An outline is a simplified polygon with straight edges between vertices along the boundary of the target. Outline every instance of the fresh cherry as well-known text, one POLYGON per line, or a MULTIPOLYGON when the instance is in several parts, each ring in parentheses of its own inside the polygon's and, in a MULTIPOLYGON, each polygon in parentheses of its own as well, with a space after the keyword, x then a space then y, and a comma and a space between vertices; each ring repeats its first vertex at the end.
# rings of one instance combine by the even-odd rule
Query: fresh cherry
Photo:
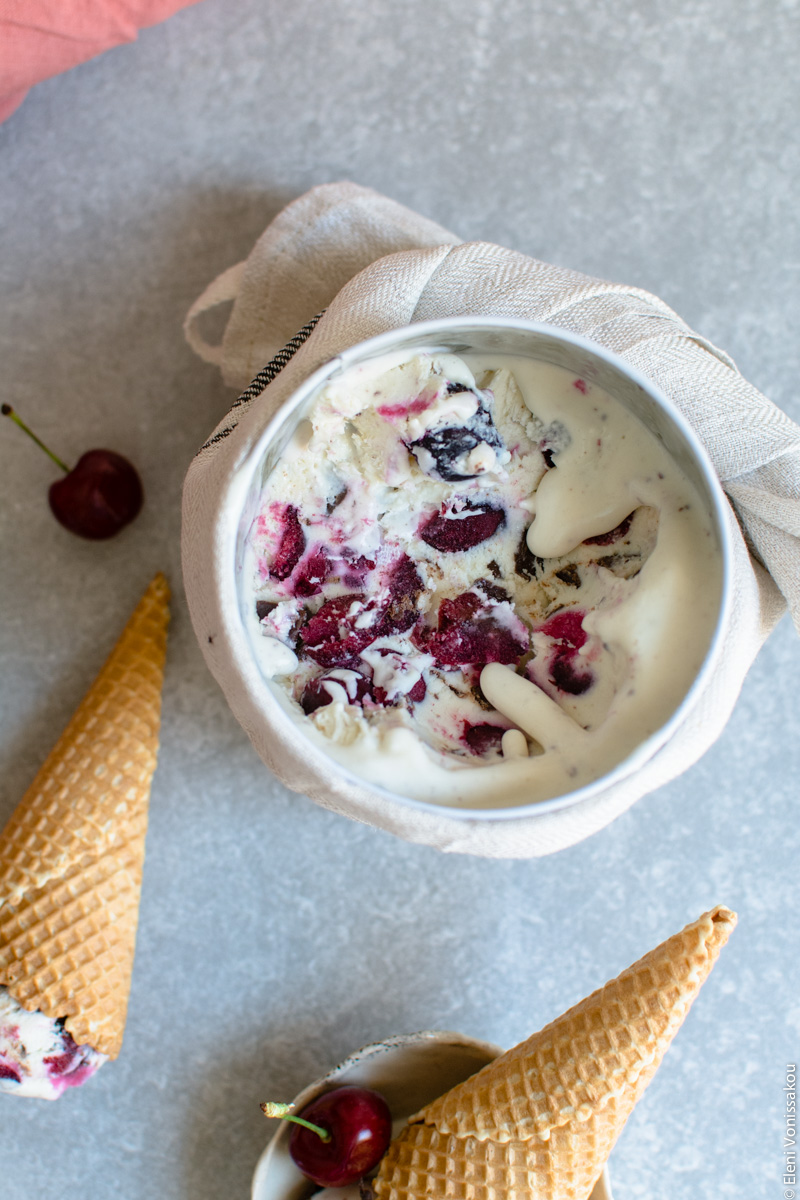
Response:
POLYGON ((143 501, 143 491, 138 473, 128 460, 112 451, 103 449, 94 449, 82 455, 75 467, 62 479, 52 484, 49 490, 50 507, 59 522, 70 531, 85 538, 99 540, 114 536, 138 515, 143 501))
POLYGON ((49 490, 49 504, 56 519, 73 534, 94 540, 105 539, 115 535, 138 515, 143 503, 143 491, 139 476, 132 464, 121 455, 107 449, 96 449, 85 452, 72 470, 60 459, 30 430, 9 405, 3 404, 1 410, 31 437, 65 473, 64 478, 53 483, 49 490))
POLYGON ((302 1172, 320 1187, 343 1187, 358 1181, 377 1164, 387 1150, 391 1137, 391 1115, 385 1099, 377 1092, 358 1086, 344 1086, 321 1094, 296 1115, 287 1104, 264 1103, 260 1106, 265 1115, 289 1120, 295 1123, 288 1143, 291 1157, 302 1172))

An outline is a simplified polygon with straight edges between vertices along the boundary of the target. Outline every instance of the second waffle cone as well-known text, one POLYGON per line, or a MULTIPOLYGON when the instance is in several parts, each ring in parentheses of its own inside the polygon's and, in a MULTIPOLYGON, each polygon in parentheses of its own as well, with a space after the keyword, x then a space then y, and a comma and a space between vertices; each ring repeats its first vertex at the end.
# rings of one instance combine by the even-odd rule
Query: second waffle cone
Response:
POLYGON ((587 1200, 629 1115, 650 1080, 737 920, 731 911, 719 906, 675 935, 561 1017, 422 1110, 403 1130, 383 1159, 375 1185, 376 1200, 419 1200, 423 1197, 452 1200, 490 1200, 500 1194, 507 1200, 587 1200))

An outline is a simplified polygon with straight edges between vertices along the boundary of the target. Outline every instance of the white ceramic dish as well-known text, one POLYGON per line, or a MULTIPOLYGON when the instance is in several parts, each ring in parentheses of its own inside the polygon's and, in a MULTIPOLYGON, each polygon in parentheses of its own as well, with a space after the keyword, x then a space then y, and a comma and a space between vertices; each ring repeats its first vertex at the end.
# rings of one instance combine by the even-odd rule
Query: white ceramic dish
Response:
POLYGON ((601 347, 559 329, 522 320, 466 317, 421 323, 378 336, 348 350, 311 375, 269 422, 239 465, 229 495, 230 574, 224 582, 223 609, 241 615, 228 629, 231 658, 250 708, 275 731, 274 743, 284 746, 283 756, 268 760, 278 775, 291 787, 319 799, 322 794, 337 810, 351 812, 354 792, 391 801, 391 805, 476 822, 539 816, 588 801, 634 774, 662 748, 695 705, 717 660, 730 614, 731 541, 726 518, 726 500, 704 448, 677 408, 644 376, 601 347), (243 570, 244 544, 256 510, 264 479, 269 475, 299 423, 305 418, 320 386, 355 365, 400 350, 411 352, 422 348, 464 353, 528 357, 567 368, 605 390, 651 429, 696 488, 713 527, 722 562, 718 615, 704 662, 681 703, 664 724, 609 771, 574 791, 531 803, 503 805, 502 798, 492 807, 462 807, 409 798, 357 777, 311 741, 298 736, 298 727, 254 664, 244 613, 252 601, 243 570))
MULTIPOLYGON (((322 1091, 346 1084, 370 1087, 386 1096, 398 1132, 410 1115, 480 1069, 502 1052, 500 1047, 452 1032, 424 1031, 365 1046, 351 1055, 326 1075, 302 1090, 294 1100, 298 1111, 322 1091)), ((295 1166, 288 1152, 290 1128, 286 1122, 276 1122, 277 1130, 257 1164, 252 1186, 252 1200, 306 1200, 318 1189, 295 1166)), ((589 1200, 613 1200, 607 1170, 596 1184, 589 1200)))

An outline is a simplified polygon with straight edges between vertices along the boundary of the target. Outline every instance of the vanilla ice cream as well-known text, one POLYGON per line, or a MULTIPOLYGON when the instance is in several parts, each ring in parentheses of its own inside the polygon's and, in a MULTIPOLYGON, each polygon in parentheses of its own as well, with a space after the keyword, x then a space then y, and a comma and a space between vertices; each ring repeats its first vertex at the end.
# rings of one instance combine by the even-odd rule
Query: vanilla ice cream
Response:
POLYGON ((401 794, 444 804, 525 803, 570 791, 606 773, 665 723, 683 699, 706 656, 718 613, 722 561, 711 519, 692 485, 654 434, 606 391, 560 367, 521 357, 404 352, 368 361, 325 383, 267 480, 246 543, 247 624, 254 655, 286 710, 327 753, 361 777, 401 794))

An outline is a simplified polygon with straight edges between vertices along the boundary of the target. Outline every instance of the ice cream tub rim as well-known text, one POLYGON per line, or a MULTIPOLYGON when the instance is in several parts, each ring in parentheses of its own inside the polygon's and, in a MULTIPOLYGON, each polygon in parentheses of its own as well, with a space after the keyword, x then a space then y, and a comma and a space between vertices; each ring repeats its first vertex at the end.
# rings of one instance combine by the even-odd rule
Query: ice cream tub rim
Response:
POLYGON ((242 449, 229 479, 215 539, 219 561, 218 583, 223 611, 236 616, 226 622, 226 633, 236 670, 255 707, 296 737, 303 738, 300 728, 282 708, 254 661, 243 616, 242 549, 261 487, 319 388, 355 365, 402 349, 450 353, 489 352, 527 357, 559 364, 595 382, 624 404, 655 433, 702 494, 716 535, 721 559, 720 597, 716 623, 702 664, 682 701, 665 723, 607 773, 568 793, 528 804, 487 808, 446 805, 408 797, 365 780, 304 738, 304 760, 323 781, 333 774, 345 783, 414 810, 460 819, 501 821, 554 812, 586 801, 634 774, 667 743, 695 705, 718 661, 731 617, 733 545, 727 518, 727 502, 707 451, 683 414, 650 379, 612 352, 586 338, 551 325, 518 318, 475 316, 440 318, 385 332, 347 349, 312 372, 242 449), (483 337, 485 344, 478 347, 470 338, 483 337))

